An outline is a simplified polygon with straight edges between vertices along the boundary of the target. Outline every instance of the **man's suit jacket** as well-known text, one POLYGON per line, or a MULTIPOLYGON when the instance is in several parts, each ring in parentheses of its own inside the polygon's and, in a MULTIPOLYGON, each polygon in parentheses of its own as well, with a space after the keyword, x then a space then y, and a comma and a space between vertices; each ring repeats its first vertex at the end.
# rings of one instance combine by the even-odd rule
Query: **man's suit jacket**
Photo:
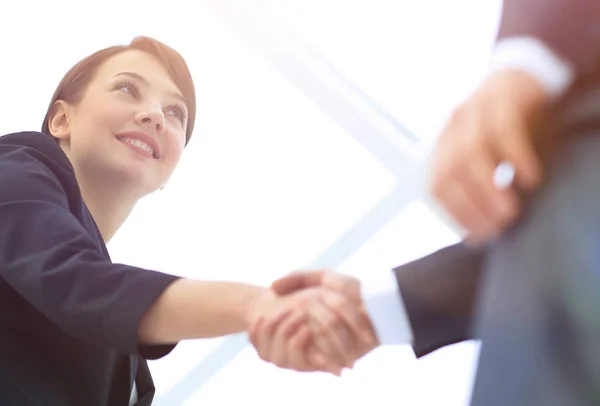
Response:
POLYGON ((396 268, 395 272, 402 298, 413 333, 413 348, 418 358, 444 346, 473 338, 471 327, 477 296, 478 288, 484 264, 485 250, 467 247, 463 244, 457 244, 438 251, 428 256, 396 268))
POLYGON ((504 0, 501 21, 498 36, 499 40, 512 37, 533 37, 542 41, 560 56, 570 63, 578 76, 590 74, 595 70, 600 59, 600 3, 596 0, 504 0))
MULTIPOLYGON (((600 130, 600 0, 505 0, 498 36, 498 40, 520 37, 533 37, 541 41, 561 58, 569 63, 574 73, 574 81, 567 91, 550 107, 544 121, 537 130, 543 136, 555 133, 574 135, 594 129, 600 130)), ((473 318, 478 300, 480 283, 485 265, 486 250, 490 247, 470 248, 461 243, 438 251, 428 256, 399 267, 394 270, 413 333, 413 348, 419 358, 443 346, 473 338, 473 318)))

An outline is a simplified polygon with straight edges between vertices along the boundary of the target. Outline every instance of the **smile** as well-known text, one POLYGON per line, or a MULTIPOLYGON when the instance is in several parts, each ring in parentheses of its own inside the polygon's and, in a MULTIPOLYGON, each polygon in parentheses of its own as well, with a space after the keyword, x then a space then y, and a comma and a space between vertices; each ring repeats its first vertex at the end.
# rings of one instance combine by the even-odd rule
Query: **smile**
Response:
POLYGON ((137 131, 127 131, 116 134, 115 137, 121 142, 131 149, 146 157, 156 159, 161 159, 160 143, 155 138, 143 132, 137 131))
POLYGON ((125 137, 118 139, 122 142, 126 144, 136 151, 153 158, 157 158, 155 156, 154 149, 148 144, 141 140, 134 138, 125 137))

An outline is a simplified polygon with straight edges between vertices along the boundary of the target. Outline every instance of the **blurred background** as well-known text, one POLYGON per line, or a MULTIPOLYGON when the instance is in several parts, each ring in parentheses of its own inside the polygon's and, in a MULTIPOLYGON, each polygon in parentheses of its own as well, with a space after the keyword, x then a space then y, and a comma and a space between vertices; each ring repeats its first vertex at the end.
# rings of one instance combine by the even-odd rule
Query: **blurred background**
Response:
MULTIPOLYGON (((424 193, 428 152, 453 108, 473 90, 485 73, 502 6, 500 0, 288 0, 122 1, 26 0, 0 4, 0 133, 39 129, 50 98, 62 75, 80 59, 103 47, 127 43, 136 35, 153 36, 178 50, 187 61, 196 82, 198 100, 197 129, 168 188, 143 200, 109 247, 114 261, 202 279, 243 281, 265 285, 291 270, 324 266, 366 279, 459 240, 457 232, 424 193)), ((167 358, 150 363, 157 388, 156 405, 228 405, 250 402, 265 406, 354 404, 401 405, 467 405, 477 357, 477 343, 470 342, 448 347, 417 361, 409 345, 378 348, 340 378, 318 373, 304 374, 280 370, 261 361, 243 335, 181 343, 167 358)))

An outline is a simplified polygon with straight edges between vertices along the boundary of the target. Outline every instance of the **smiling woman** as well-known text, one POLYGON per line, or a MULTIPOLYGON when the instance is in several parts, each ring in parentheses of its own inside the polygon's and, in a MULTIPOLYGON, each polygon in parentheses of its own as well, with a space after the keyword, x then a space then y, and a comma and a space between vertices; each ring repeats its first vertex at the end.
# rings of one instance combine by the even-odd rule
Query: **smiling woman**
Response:
MULTIPOLYGON (((54 103, 59 100, 74 104, 81 100, 86 89, 86 85, 91 81, 99 66, 112 57, 126 51, 138 50, 146 53, 156 58, 167 72, 168 76, 182 93, 177 92, 174 96, 180 99, 187 106, 186 143, 189 141, 194 127, 196 107, 195 87, 185 61, 176 51, 162 43, 147 37, 137 37, 128 45, 114 46, 100 50, 84 59, 74 66, 63 78, 59 84, 51 100, 49 109, 42 126, 42 132, 49 135, 49 119, 54 103)), ((130 72, 129 75, 146 85, 150 84, 142 76, 130 72)), ((131 82, 124 81, 123 84, 131 84, 131 82)))
POLYGON ((104 49, 82 60, 65 75, 53 96, 40 132, 21 132, 0 137, 0 348, 0 405, 59 406, 69 405, 104 406, 150 405, 155 391, 146 360, 164 357, 180 340, 220 336, 243 331, 268 316, 290 316, 286 325, 294 339, 279 342, 279 350, 301 359, 306 349, 322 354, 320 365, 297 364, 308 370, 338 371, 339 353, 349 354, 349 348, 359 347, 360 331, 371 328, 360 305, 350 303, 341 314, 324 305, 328 302, 345 303, 343 296, 320 287, 285 296, 277 296, 269 289, 238 283, 196 281, 146 269, 112 263, 105 246, 126 219, 139 199, 159 189, 171 176, 192 133, 196 106, 193 80, 183 59, 176 51, 151 38, 138 38, 129 45, 104 49), (360 329, 342 320, 350 314, 364 321, 360 329), (339 343, 342 333, 348 349, 316 343, 339 343), (325 320, 337 329, 319 327, 319 320, 325 320), (317 330, 321 335, 319 340, 311 341, 317 330))

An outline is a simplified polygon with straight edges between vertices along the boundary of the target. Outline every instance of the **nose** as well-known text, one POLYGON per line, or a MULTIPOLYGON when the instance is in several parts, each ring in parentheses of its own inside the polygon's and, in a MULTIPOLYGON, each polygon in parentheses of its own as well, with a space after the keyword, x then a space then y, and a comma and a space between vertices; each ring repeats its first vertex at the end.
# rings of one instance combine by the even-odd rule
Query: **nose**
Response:
POLYGON ((143 111, 139 112, 136 117, 137 124, 143 127, 152 127, 157 134, 161 134, 165 128, 165 118, 163 113, 160 108, 152 107, 154 108, 148 108, 143 111))

